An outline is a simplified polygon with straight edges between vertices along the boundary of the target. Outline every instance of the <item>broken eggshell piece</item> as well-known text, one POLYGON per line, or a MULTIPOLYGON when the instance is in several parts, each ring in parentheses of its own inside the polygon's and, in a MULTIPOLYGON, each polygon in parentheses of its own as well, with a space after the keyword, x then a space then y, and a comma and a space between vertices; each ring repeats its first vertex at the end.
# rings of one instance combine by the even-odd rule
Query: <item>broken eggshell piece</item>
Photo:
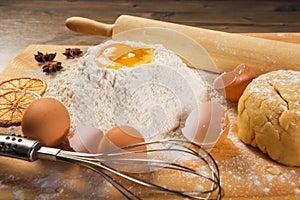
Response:
POLYGON ((139 131, 132 127, 128 126, 116 126, 108 131, 102 139, 99 144, 97 152, 104 155, 100 158, 104 158, 103 163, 113 168, 124 172, 135 173, 146 173, 151 171, 149 166, 147 165, 147 161, 136 161, 139 160, 145 160, 147 157, 147 145, 138 146, 139 143, 143 143, 145 142, 144 138, 139 131), (137 145, 137 147, 126 148, 132 145, 137 145), (133 164, 138 162, 140 165, 133 164))
POLYGON ((87 126, 78 126, 69 134, 68 138, 70 145, 74 151, 84 153, 97 153, 97 150, 100 142, 104 136, 102 131, 99 129, 87 126))
POLYGON ((247 86, 253 79, 257 77, 254 71, 252 71, 249 67, 244 64, 237 66, 233 71, 229 72, 225 72, 223 73, 215 79, 213 84, 216 90, 222 95, 228 99, 232 101, 238 101, 247 86))
POLYGON ((230 122, 225 108, 221 104, 210 102, 201 104, 197 109, 194 109, 189 115, 185 123, 185 127, 182 130, 183 135, 190 141, 202 146, 207 149, 210 149, 216 146, 221 144, 226 138, 229 132, 230 122))

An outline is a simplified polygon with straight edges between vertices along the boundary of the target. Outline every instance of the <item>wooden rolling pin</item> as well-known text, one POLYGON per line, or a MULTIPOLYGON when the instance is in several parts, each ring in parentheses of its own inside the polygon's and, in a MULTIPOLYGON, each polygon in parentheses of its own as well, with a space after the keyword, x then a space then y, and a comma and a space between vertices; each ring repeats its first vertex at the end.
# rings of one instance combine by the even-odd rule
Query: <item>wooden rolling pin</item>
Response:
MULTIPOLYGON (((172 23, 126 15, 122 15, 116 19, 115 24, 105 24, 89 19, 78 17, 71 17, 66 20, 66 25, 70 30, 81 33, 95 35, 100 35, 110 37, 119 33, 137 28, 150 27, 157 27, 175 30, 191 38, 203 47, 205 48, 216 64, 219 72, 230 71, 240 64, 243 63, 249 65, 258 75, 274 70, 283 69, 300 70, 300 33, 285 33, 257 34, 253 33, 249 34, 237 34, 211 30, 172 23), (299 44, 289 43, 292 41, 299 44), (283 41, 290 41, 288 42, 281 42, 283 41)), ((215 71, 213 68, 211 71, 215 71)))

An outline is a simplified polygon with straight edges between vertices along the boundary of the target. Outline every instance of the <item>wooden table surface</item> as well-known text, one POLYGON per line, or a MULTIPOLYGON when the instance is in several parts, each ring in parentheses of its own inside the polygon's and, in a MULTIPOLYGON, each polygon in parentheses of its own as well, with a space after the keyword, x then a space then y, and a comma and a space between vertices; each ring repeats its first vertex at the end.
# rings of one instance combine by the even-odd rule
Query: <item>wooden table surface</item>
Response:
POLYGON ((106 23, 113 23, 118 16, 122 14, 126 14, 167 21, 207 28, 217 30, 232 32, 300 32, 300 2, 296 0, 294 1, 269 1, 265 0, 257 1, 244 1, 232 0, 228 1, 196 0, 162 0, 158 1, 154 0, 150 1, 146 0, 103 0, 99 1, 95 0, 68 0, 70 1, 50 0, 39 1, 35 0, 0 0, 0 71, 18 54, 29 44, 57 44, 80 45, 95 45, 106 39, 104 37, 83 35, 71 32, 65 26, 64 22, 68 17, 75 16, 80 16, 89 18, 106 23))

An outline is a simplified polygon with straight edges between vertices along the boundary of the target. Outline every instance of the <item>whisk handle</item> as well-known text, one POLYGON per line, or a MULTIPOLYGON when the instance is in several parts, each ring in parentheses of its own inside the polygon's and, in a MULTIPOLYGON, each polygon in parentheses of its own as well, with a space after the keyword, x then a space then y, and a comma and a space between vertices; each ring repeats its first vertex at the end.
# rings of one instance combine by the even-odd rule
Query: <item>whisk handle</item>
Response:
POLYGON ((42 143, 39 141, 26 138, 23 137, 19 135, 8 135, 0 134, 0 155, 30 161, 34 161, 38 159, 38 155, 37 151, 42 147, 42 143))

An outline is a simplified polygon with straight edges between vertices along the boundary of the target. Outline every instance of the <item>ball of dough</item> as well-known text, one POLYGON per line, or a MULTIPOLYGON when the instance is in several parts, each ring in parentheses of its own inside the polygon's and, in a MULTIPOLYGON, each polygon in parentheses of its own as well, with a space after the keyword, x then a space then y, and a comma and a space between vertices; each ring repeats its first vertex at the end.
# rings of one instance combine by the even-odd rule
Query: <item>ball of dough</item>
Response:
POLYGON ((254 80, 249 84, 238 102, 238 117, 237 121, 238 125, 238 137, 245 143, 257 147, 263 152, 269 155, 274 160, 283 164, 291 166, 300 166, 300 72, 288 70, 278 70, 262 75, 254 80))

